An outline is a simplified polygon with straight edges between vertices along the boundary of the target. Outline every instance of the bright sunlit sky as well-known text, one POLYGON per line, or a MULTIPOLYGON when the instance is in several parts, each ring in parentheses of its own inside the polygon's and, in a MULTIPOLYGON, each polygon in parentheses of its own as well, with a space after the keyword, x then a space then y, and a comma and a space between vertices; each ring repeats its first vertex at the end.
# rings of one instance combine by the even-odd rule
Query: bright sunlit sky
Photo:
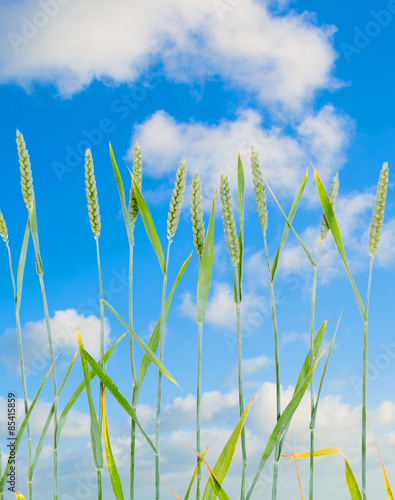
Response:
MULTIPOLYGON (((317 253, 321 213, 311 162, 316 167, 328 191, 334 175, 339 171, 340 187, 336 211, 352 273, 364 300, 366 295, 369 260, 367 243, 377 181, 383 161, 389 161, 390 179, 384 229, 374 265, 369 316, 368 427, 369 490, 382 499, 385 493, 379 459, 372 440, 378 442, 391 478, 395 478, 395 459, 390 449, 395 441, 395 366, 394 309, 395 217, 392 167, 395 150, 395 117, 393 49, 395 37, 395 0, 357 2, 296 0, 188 0, 149 1, 0 0, 0 128, 1 160, 0 207, 7 223, 15 273, 28 214, 20 190, 19 167, 15 138, 16 128, 23 133, 31 159, 45 284, 58 359, 57 374, 60 382, 77 347, 76 332, 79 326, 87 349, 97 358, 99 350, 99 294, 95 242, 89 225, 84 182, 84 152, 89 146, 93 153, 102 225, 100 244, 105 297, 126 320, 128 313, 128 243, 108 147, 111 141, 128 197, 133 146, 140 141, 143 161, 143 191, 164 247, 166 243, 166 219, 177 167, 184 156, 188 163, 187 187, 181 220, 170 251, 169 285, 192 250, 193 256, 175 294, 166 327, 164 361, 183 391, 165 380, 161 472, 179 496, 183 496, 194 466, 194 437, 197 341, 195 301, 199 262, 193 243, 190 216, 190 183, 196 169, 202 178, 206 228, 211 204, 222 171, 229 173, 235 209, 237 152, 241 152, 246 178, 246 207, 244 296, 242 308, 245 400, 257 395, 246 423, 250 483, 275 420, 275 367, 267 274, 262 235, 255 206, 250 167, 250 145, 259 152, 264 176, 287 211, 308 168, 309 180, 293 224, 313 256, 317 253)), ((360 416, 363 324, 343 265, 330 233, 320 257, 315 330, 327 319, 326 344, 332 338, 339 315, 343 312, 325 381, 317 422, 316 445, 342 447, 360 478, 360 416)), ((215 235, 214 271, 203 340, 203 420, 202 445, 209 446, 208 459, 213 466, 238 416, 236 326, 232 294, 233 268, 225 245, 218 199, 215 235)), ((294 236, 290 233, 274 283, 277 304, 283 408, 289 399, 308 348, 312 268, 294 236)), ((82 393, 62 433, 59 470, 60 499, 79 498, 83 487, 87 498, 95 498, 94 468, 89 445, 89 418, 86 397, 82 393)), ((29 399, 33 398, 50 364, 41 295, 30 241, 24 280, 21 314, 29 399)), ((11 391, 19 397, 19 419, 23 414, 13 297, 5 245, 0 254, 0 308, 1 446, 6 438, 6 396, 11 391)), ((162 274, 140 218, 135 226, 134 327, 146 343, 160 313, 162 274)), ((348 498, 341 456, 317 460, 317 499, 348 498)), ((129 419, 108 396, 110 432, 124 487, 128 491, 129 419)), ((154 456, 142 438, 138 436, 136 498, 143 500, 154 497, 154 456)), ((129 347, 125 338, 108 362, 108 371, 127 397, 131 397, 129 347)), ((137 408, 144 428, 153 436, 157 370, 151 367, 137 408)), ((34 491, 43 500, 51 498, 51 429, 35 476, 34 491)), ((296 451, 308 449, 309 399, 306 395, 290 429, 296 451)), ((285 220, 268 192, 268 246, 272 260, 280 241, 285 220)), ((299 498, 294 465, 283 458, 279 482, 279 499, 299 498)), ((37 442, 52 400, 52 386, 49 380, 32 415, 32 435, 37 442)), ((232 499, 239 490, 241 453, 239 447, 224 487, 232 499)), ((119 321, 106 310, 106 348, 125 331, 119 321)), ((61 409, 83 377, 78 359, 59 403, 61 409)), ((26 440, 19 449, 18 488, 26 490, 26 440)), ((271 459, 255 496, 271 490, 271 459)), ((307 495, 307 462, 299 462, 302 481, 307 495)), ((163 481, 163 499, 173 498, 163 481)), ((143 354, 136 346, 137 366, 143 354)))

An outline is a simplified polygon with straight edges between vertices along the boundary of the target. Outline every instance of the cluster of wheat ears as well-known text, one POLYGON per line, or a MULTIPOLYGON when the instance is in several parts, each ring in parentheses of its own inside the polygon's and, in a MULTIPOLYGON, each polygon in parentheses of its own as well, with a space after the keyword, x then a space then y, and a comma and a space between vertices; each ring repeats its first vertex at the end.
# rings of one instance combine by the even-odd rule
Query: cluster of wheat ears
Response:
MULTIPOLYGON (((309 499, 314 497, 314 457, 339 454, 344 456, 346 484, 352 499, 366 499, 366 440, 368 312, 372 266, 382 230, 388 183, 388 164, 384 163, 380 173, 370 229, 368 245, 370 260, 367 300, 364 305, 350 270, 334 210, 340 179, 335 175, 328 195, 315 169, 316 184, 323 211, 319 244, 315 259, 299 237, 292 224, 307 181, 307 172, 304 177, 288 214, 284 212, 263 177, 257 152, 251 148, 251 165, 257 211, 262 231, 270 292, 275 358, 277 398, 277 422, 266 444, 252 484, 246 486, 247 452, 245 433, 245 421, 253 401, 244 407, 241 338, 242 320, 241 314, 244 236, 244 172, 240 155, 238 159, 237 177, 238 231, 236 225, 228 176, 222 173, 219 187, 225 237, 229 255, 234 267, 235 328, 237 333, 238 388, 240 418, 213 468, 205 460, 206 451, 201 448, 201 372, 203 327, 208 302, 213 264, 215 193, 207 230, 204 224, 201 183, 197 171, 192 180, 191 216, 194 242, 200 262, 196 293, 197 351, 196 427, 196 466, 184 499, 188 499, 196 480, 196 500, 229 499, 222 485, 235 453, 237 442, 241 439, 242 461, 240 499, 247 500, 252 496, 259 477, 270 456, 274 452, 272 499, 276 499, 280 457, 285 437, 293 415, 309 386, 311 395, 310 450, 291 456, 310 458, 309 499), (326 326, 326 321, 317 329, 314 323, 318 263, 323 242, 330 230, 334 239, 347 272, 363 322, 362 485, 361 491, 349 463, 339 448, 332 447, 314 450, 314 434, 318 405, 325 375, 335 338, 319 353, 326 326), (302 366, 291 400, 283 410, 280 398, 280 371, 274 282, 281 254, 290 230, 295 234, 313 268, 310 332, 310 347, 302 366), (266 189, 270 191, 285 219, 283 234, 274 259, 270 262, 266 236, 268 224, 266 189), (314 390, 314 370, 325 352, 326 359, 318 389, 314 390), (207 467, 210 477, 201 493, 201 466, 207 467)), ((26 430, 27 440, 27 498, 33 499, 33 477, 51 420, 54 425, 53 450, 53 499, 58 499, 58 444, 68 413, 82 392, 86 393, 90 416, 90 433, 94 467, 97 472, 97 496, 102 499, 102 474, 105 454, 115 499, 124 499, 124 492, 110 443, 106 407, 106 391, 110 393, 131 418, 130 461, 130 499, 135 499, 135 456, 136 432, 141 432, 152 451, 155 464, 155 498, 160 499, 160 430, 163 375, 173 382, 178 384, 163 363, 165 324, 175 290, 188 264, 192 254, 183 263, 169 293, 167 284, 171 242, 176 234, 184 198, 187 170, 186 161, 182 159, 178 168, 167 221, 167 244, 166 257, 153 220, 142 193, 142 158, 139 144, 135 144, 129 201, 127 202, 120 173, 110 144, 110 155, 119 193, 129 246, 129 319, 125 320, 104 300, 99 245, 101 222, 92 154, 88 148, 85 158, 85 184, 90 223, 96 246, 100 293, 100 358, 97 362, 84 348, 81 336, 78 331, 78 348, 59 387, 57 377, 50 319, 45 290, 38 235, 35 200, 30 160, 22 134, 17 130, 17 141, 23 198, 29 213, 16 275, 14 274, 6 222, 0 211, 0 233, 7 249, 15 303, 16 323, 25 416, 15 439, 15 453, 26 430), (30 234, 33 242, 36 268, 41 288, 48 339, 51 366, 36 395, 29 405, 24 361, 20 319, 20 308, 26 255, 30 234), (133 264, 134 228, 139 213, 163 274, 161 313, 148 343, 144 342, 133 330, 133 264), (107 371, 106 364, 125 333, 105 353, 104 346, 104 310, 105 306, 123 324, 129 334, 132 400, 127 400, 107 371), (157 399, 155 436, 153 442, 140 424, 136 410, 143 383, 151 363, 158 369, 157 399), (29 419, 45 383, 51 373, 54 399, 33 455, 29 419), (58 403, 78 354, 82 363, 83 379, 61 411, 58 403), (99 401, 96 407, 92 394, 91 383, 96 376, 100 381, 99 401), (136 341, 145 354, 137 372, 134 351, 136 341)), ((11 462, 7 461, 3 471, 0 448, 0 500, 4 497, 11 462)), ((388 498, 394 499, 383 463, 383 468, 388 498)), ((18 499, 24 498, 20 492, 14 492, 18 499)), ((239 493, 232 492, 232 498, 238 498, 239 493)))

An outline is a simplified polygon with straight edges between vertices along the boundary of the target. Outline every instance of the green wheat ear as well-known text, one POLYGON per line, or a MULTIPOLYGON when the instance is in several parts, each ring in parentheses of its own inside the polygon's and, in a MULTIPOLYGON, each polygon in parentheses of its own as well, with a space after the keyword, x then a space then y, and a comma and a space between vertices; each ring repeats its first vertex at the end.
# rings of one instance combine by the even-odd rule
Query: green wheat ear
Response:
MULTIPOLYGON (((339 189, 339 177, 337 172, 336 175, 333 179, 329 194, 329 201, 334 211, 335 208, 335 204, 339 189)), ((325 214, 323 214, 320 231, 320 233, 321 243, 325 238, 329 230, 329 225, 326 218, 325 214)))
POLYGON ((262 173, 261 168, 259 162, 259 158, 258 154, 255 149, 251 146, 251 163, 255 196, 257 209, 258 214, 263 233, 266 235, 267 228, 268 224, 268 214, 266 196, 265 187, 262 173))
POLYGON ((2 238, 6 244, 7 246, 8 242, 8 232, 4 217, 3 216, 3 215, 0 209, 0 233, 2 238))
POLYGON ((205 233, 203 216, 202 203, 202 197, 200 177, 198 172, 195 172, 192 182, 192 186, 191 191, 192 192, 191 209, 192 227, 194 235, 194 243, 200 260, 202 258, 204 243, 204 239, 205 233))
MULTIPOLYGON (((133 164, 133 176, 140 190, 142 185, 142 164, 141 149, 139 143, 137 142, 134 147, 133 164)), ((129 207, 128 205, 129 218, 133 226, 135 224, 139 211, 138 203, 135 194, 133 184, 130 190, 129 207)))
POLYGON ((229 180, 227 174, 224 173, 221 175, 220 190, 221 207, 222 211, 223 221, 225 236, 229 254, 234 266, 236 268, 240 258, 240 251, 232 205, 231 200, 231 196, 229 184, 229 180))
POLYGON ((87 148, 85 156, 85 176, 86 194, 87 198, 90 222, 92 230, 96 238, 98 238, 100 234, 101 225, 97 192, 92 155, 91 150, 87 148))
POLYGON ((33 206, 34 191, 33 190, 33 183, 30 160, 29 156, 23 136, 18 129, 16 133, 17 137, 16 139, 18 152, 20 166, 21 180, 21 184, 24 201, 29 212, 32 210, 33 206))
POLYGON ((368 244, 370 257, 373 257, 377 250, 380 240, 381 232, 383 224, 385 207, 386 202, 388 181, 389 171, 388 162, 383 164, 380 174, 375 199, 375 203, 370 227, 369 240, 368 244))
POLYGON ((184 197, 184 193, 186 184, 186 175, 187 171, 186 164, 186 160, 182 159, 179 166, 177 171, 176 178, 171 201, 168 216, 167 226, 168 240, 171 241, 177 229, 179 221, 184 197))

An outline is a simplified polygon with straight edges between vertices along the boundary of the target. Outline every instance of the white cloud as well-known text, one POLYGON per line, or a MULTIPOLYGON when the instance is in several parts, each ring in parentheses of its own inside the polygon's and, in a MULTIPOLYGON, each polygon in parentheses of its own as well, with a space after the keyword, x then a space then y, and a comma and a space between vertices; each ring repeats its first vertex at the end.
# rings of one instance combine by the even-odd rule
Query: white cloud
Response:
POLYGON ((95 79, 118 82, 133 81, 153 63, 162 63, 170 80, 191 82, 220 77, 234 87, 245 89, 257 95, 262 102, 279 102, 290 108, 296 108, 305 101, 309 101, 317 89, 332 88, 338 84, 331 75, 336 55, 332 45, 333 27, 319 27, 310 13, 283 12, 276 16, 267 3, 245 0, 235 7, 225 2, 206 0, 171 0, 165 3, 155 0, 149 0, 142 4, 119 0, 115 8, 104 0, 62 1, 42 1, 23 0, 19 2, 4 2, 0 8, 0 30, 5 38, 0 60, 3 81, 15 80, 25 84, 31 80, 55 83, 66 95, 80 90, 95 79))
MULTIPOLYGON (((222 119, 219 123, 209 125, 199 122, 180 122, 162 110, 156 112, 141 123, 135 126, 128 157, 132 158, 134 141, 140 141, 144 153, 145 171, 152 177, 159 178, 175 171, 181 158, 186 156, 189 173, 198 170, 201 176, 203 195, 206 210, 210 207, 209 201, 218 185, 221 172, 226 171, 229 175, 231 183, 235 188, 237 177, 237 153, 240 152, 245 168, 247 190, 252 188, 252 180, 249 166, 250 162, 251 146, 255 147, 260 154, 260 160, 265 177, 273 189, 294 196, 310 161, 314 161, 324 181, 329 180, 335 166, 338 170, 344 164, 346 147, 353 129, 353 124, 349 118, 331 105, 326 105, 318 113, 302 116, 300 123, 291 132, 277 125, 268 129, 264 127, 261 116, 256 111, 249 109, 240 110, 236 120, 222 119)), ((309 190, 317 198, 316 191, 312 186, 309 190)))
MULTIPOLYGON (((100 355, 100 319, 93 315, 85 316, 79 313, 74 309, 56 311, 50 321, 54 351, 55 355, 61 353, 57 364, 62 363, 62 356, 66 357, 74 354, 78 347, 77 341, 78 327, 80 330, 85 349, 97 360, 100 355)), ((42 371, 48 371, 50 364, 47 329, 44 319, 37 321, 28 321, 22 329, 23 346, 26 376, 33 375, 42 371)), ((1 353, 0 360, 5 363, 10 370, 19 375, 19 362, 16 333, 16 329, 7 329, 0 338, 1 353)), ((104 337, 105 347, 110 343, 110 327, 108 321, 105 317, 104 328, 104 337)))

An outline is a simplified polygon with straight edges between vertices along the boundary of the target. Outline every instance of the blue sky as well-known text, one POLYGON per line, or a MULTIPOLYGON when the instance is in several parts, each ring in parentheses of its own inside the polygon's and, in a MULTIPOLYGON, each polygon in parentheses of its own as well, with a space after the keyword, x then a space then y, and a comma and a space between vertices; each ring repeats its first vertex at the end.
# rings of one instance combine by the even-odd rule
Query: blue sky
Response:
MULTIPOLYGON (((190 219, 190 181, 196 169, 202 177, 206 225, 209 208, 222 171, 227 171, 235 194, 237 155, 240 151, 246 174, 246 234, 243 321, 246 399, 257 393, 249 425, 251 475, 275 420, 274 357, 263 240, 254 203, 249 159, 251 144, 259 151, 264 175, 285 208, 289 207, 307 168, 310 177, 295 219, 295 227, 314 255, 318 244, 321 212, 310 162, 314 164, 328 189, 333 176, 339 170, 340 188, 336 211, 354 277, 365 298, 369 258, 367 240, 378 175, 384 160, 390 164, 390 181, 382 241, 374 263, 369 328, 369 463, 372 470, 368 488, 384 493, 374 441, 378 442, 391 474, 395 475, 395 462, 390 451, 394 438, 395 402, 392 387, 395 354, 393 293, 395 233, 394 192, 391 170, 395 147, 392 49, 395 32, 395 1, 353 3, 273 0, 150 1, 138 6, 124 0, 118 2, 2 0, 0 4, 0 128, 3 180, 0 186, 0 206, 8 227, 15 270, 27 216, 20 190, 15 132, 18 128, 24 135, 31 158, 41 247, 50 313, 59 347, 58 378, 62 375, 76 347, 76 326, 80 327, 88 349, 97 350, 99 303, 95 245, 86 207, 83 158, 86 146, 92 148, 102 222, 100 241, 104 286, 108 301, 126 318, 128 244, 108 148, 111 141, 128 192, 132 148, 137 139, 141 143, 143 162, 143 190, 162 241, 166 243, 166 218, 177 166, 184 156, 188 164, 188 183, 181 221, 171 248, 169 276, 172 284, 183 261, 194 250, 190 219)), ((328 341, 333 334, 341 310, 342 318, 328 371, 317 424, 317 445, 341 446, 359 472, 360 388, 363 326, 352 291, 334 243, 329 234, 321 257, 315 328, 328 319, 328 341)), ((164 383, 164 403, 170 416, 163 424, 163 475, 181 495, 193 467, 194 415, 197 330, 193 313, 199 260, 195 251, 173 301, 166 332, 165 362, 183 389, 164 383)), ((210 460, 213 464, 237 419, 235 320, 231 294, 232 268, 225 244, 219 207, 217 202, 215 264, 203 346, 204 438, 210 446, 210 460)), ((295 238, 291 234, 283 253, 275 283, 279 320, 281 378, 285 400, 289 398, 307 349, 312 270, 295 238)), ((136 330, 146 341, 160 313, 161 273, 140 218, 136 224, 134 321, 136 330)), ((31 247, 26 267, 21 314, 27 362, 36 370, 28 379, 28 392, 32 398, 48 366, 41 297, 31 247)), ((66 429, 62 447, 60 488, 71 496, 93 469, 89 448, 89 420, 85 397, 81 397, 66 429), (78 469, 73 480, 67 480, 72 466, 78 469), (82 458, 76 466, 75 449, 82 458)), ((1 286, 0 371, 4 398, 11 389, 22 398, 16 346, 15 320, 6 249, 0 259, 1 286)), ((325 491, 319 498, 346 497, 341 460, 328 459, 317 466, 317 480, 325 491), (338 479, 335 483, 328 478, 328 463, 338 479)), ((127 485, 127 419, 109 399, 111 434, 123 477, 127 485)), ((108 371, 130 397, 128 348, 125 340, 108 365, 108 371)), ((139 441, 139 499, 152 497, 153 460, 143 442, 139 441)), ((145 427, 152 432, 152 413, 155 401, 156 372, 151 369, 141 396, 139 411, 145 427)), ((285 222, 269 193, 269 252, 273 260, 285 222)), ((307 449, 307 396, 291 428, 295 449, 307 449)), ((278 498, 297 498, 293 465, 284 461, 278 498)), ((48 499, 45 481, 51 469, 50 437, 40 463, 35 491, 48 499)), ((34 430, 36 438, 52 397, 49 383, 35 413, 34 430)), ((107 345, 123 333, 122 326, 106 312, 107 345)), ((65 391, 63 402, 82 378, 78 361, 65 391)), ((227 481, 229 492, 238 485, 239 455, 227 481)), ((22 448, 19 478, 24 489, 24 452, 22 448)), ((270 475, 262 482, 269 492, 270 475)), ((0 420, 5 422, 5 405, 0 420)))

